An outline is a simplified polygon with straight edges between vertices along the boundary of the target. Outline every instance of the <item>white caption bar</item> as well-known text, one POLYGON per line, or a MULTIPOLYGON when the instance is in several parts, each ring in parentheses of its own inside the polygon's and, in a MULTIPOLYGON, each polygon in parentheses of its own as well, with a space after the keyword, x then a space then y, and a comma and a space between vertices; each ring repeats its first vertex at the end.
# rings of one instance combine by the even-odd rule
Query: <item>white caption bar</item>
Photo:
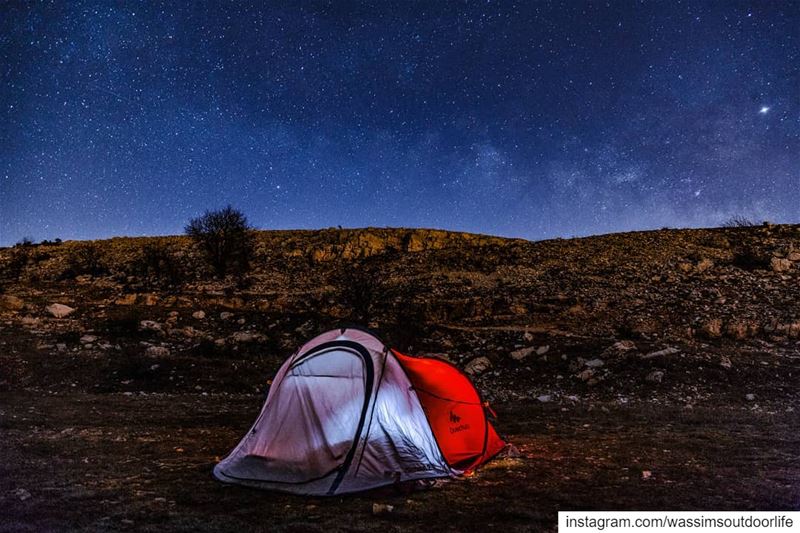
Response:
POLYGON ((706 512, 662 511, 641 512, 637 511, 560 511, 558 515, 558 533, 623 532, 632 532, 649 533, 690 531, 694 533, 747 532, 770 533, 800 533, 800 511, 751 512, 747 511, 710 511, 706 512))

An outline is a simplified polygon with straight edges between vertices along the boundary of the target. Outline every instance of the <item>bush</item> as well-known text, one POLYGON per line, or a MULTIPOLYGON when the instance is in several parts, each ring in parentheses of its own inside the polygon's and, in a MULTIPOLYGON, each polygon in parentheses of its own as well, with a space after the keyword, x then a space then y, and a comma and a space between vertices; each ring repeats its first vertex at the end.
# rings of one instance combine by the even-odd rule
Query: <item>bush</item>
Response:
POLYGON ((7 260, 0 264, 0 279, 9 282, 17 282, 22 276, 26 268, 31 261, 30 247, 26 246, 18 246, 11 249, 7 256, 7 260))
POLYGON ((150 281, 154 281, 156 285, 177 285, 181 283, 182 279, 182 275, 180 266, 175 258, 165 246, 154 243, 149 243, 144 245, 139 256, 134 260, 130 266, 131 273, 137 276, 144 277, 150 281))
POLYGON ((723 227, 729 228, 746 227, 752 227, 757 225, 754 221, 744 216, 740 215, 737 215, 730 218, 723 223, 723 227))
POLYGON ((376 299, 380 293, 381 287, 377 276, 367 267, 363 265, 343 265, 333 280, 338 292, 340 304, 346 307, 349 311, 349 320, 359 324, 365 325, 370 322, 376 299))
POLYGON ((67 258, 67 267, 61 275, 62 279, 70 279, 80 275, 85 275, 100 276, 108 273, 109 269, 103 260, 99 247, 93 243, 84 243, 72 251, 67 258))
POLYGON ((254 249, 252 230, 244 214, 229 205, 223 209, 214 211, 206 211, 202 216, 192 219, 185 228, 185 234, 192 238, 204 253, 209 264, 216 274, 221 277, 230 274, 240 275, 248 270, 254 249))

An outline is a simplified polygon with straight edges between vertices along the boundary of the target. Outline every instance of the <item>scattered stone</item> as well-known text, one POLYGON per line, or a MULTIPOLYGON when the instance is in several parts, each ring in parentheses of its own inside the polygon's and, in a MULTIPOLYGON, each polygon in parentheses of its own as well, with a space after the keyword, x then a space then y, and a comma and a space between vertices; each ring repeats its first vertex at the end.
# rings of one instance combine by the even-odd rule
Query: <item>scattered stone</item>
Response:
POLYGON ((624 352, 638 349, 636 345, 632 340, 622 340, 615 343, 612 348, 617 351, 624 352))
POLYGON ((550 347, 549 345, 544 345, 536 349, 536 354, 541 356, 545 354, 549 351, 550 347))
POLYGON ((18 499, 22 501, 26 501, 27 499, 31 498, 31 493, 27 490, 23 488, 17 488, 13 493, 18 499))
POLYGON ((642 481, 643 480, 648 480, 652 478, 652 472, 648 470, 643 470, 641 474, 642 481))
POLYGON ((793 262, 800 262, 800 251, 792 251, 787 254, 786 260, 793 262))
POLYGON ((31 316, 26 316, 21 319, 21 321, 22 325, 27 326, 34 326, 38 325, 39 321, 39 319, 31 316))
POLYGON ((661 350, 651 352, 641 356, 642 359, 648 359, 658 357, 671 355, 675 354, 680 353, 679 349, 672 347, 668 347, 661 350))
POLYGON ((722 332, 722 319, 715 318, 706 321, 702 323, 700 329, 707 337, 712 338, 717 338, 721 336, 722 332))
POLYGON ((531 333, 527 331, 526 331, 523 336, 523 340, 526 342, 532 342, 534 339, 534 335, 531 333))
POLYGON ((56 303, 50 305, 46 307, 46 311, 54 317, 57 318, 64 318, 68 316, 76 311, 76 309, 60 303, 56 303))
POLYGON ((192 316, 194 319, 201 320, 205 319, 206 315, 205 311, 200 310, 193 312, 192 316))
POLYGON ((770 263, 771 269, 775 272, 785 272, 791 269, 792 263, 789 259, 774 257, 772 257, 770 263))
POLYGON ((755 394, 751 393, 749 393, 745 395, 745 399, 748 401, 755 401, 756 397, 755 394))
POLYGON ((604 365, 604 361, 602 359, 596 358, 585 362, 585 366, 589 368, 598 368, 603 366, 604 365))
POLYGON ((654 370, 649 373, 646 377, 646 381, 656 383, 662 383, 665 373, 663 370, 654 370))
POLYGON ((24 308, 25 304, 23 300, 15 296, 11 295, 0 295, 0 310, 18 311, 24 308))
POLYGON ((97 341, 98 337, 94 335, 84 335, 80 338, 79 342, 82 344, 91 344, 97 341))
POLYGON ((593 369, 589 368, 582 371, 578 373, 576 377, 582 381, 587 381, 591 380, 594 376, 594 372, 595 373, 593 369))
POLYGON ((235 332, 232 336, 232 340, 237 343, 248 343, 256 341, 259 337, 257 335, 249 332, 239 331, 241 332, 235 332))
POLYGON ((466 374, 473 375, 477 375, 483 372, 492 367, 491 361, 486 357, 482 356, 474 359, 469 362, 466 366, 464 370, 466 374))
POLYGON ((534 346, 513 351, 510 354, 513 359, 519 361, 524 359, 537 350, 534 346))
POLYGON ((548 394, 544 394, 543 395, 539 395, 536 399, 540 402, 545 403, 549 402, 552 400, 552 396, 548 394))
POLYGON ((724 368, 728 369, 732 368, 732 364, 731 359, 727 356, 721 356, 720 361, 720 365, 724 368))
POLYGON ((373 503, 372 508, 372 514, 378 516, 388 514, 393 512, 394 506, 387 504, 373 503))
POLYGON ((168 348, 160 346, 150 346, 145 350, 145 355, 152 357, 166 357, 170 355, 170 352, 168 348))
POLYGON ((226 312, 221 312, 220 315, 219 314, 221 320, 227 320, 233 317, 235 315, 231 312, 230 312, 224 311, 226 312))
POLYGON ((705 258, 703 259, 697 263, 696 267, 695 267, 697 272, 700 273, 704 272, 714 266, 714 262, 707 258, 705 258))
POLYGON ((139 331, 163 332, 163 329, 161 324, 157 322, 150 320, 144 320, 140 322, 139 327, 139 331))
POLYGON ((132 305, 136 303, 137 298, 137 294, 126 294, 116 299, 115 302, 116 305, 132 305))
POLYGON ((56 350, 57 348, 58 352, 65 352, 67 349, 67 345, 64 343, 57 343, 56 346, 56 350))

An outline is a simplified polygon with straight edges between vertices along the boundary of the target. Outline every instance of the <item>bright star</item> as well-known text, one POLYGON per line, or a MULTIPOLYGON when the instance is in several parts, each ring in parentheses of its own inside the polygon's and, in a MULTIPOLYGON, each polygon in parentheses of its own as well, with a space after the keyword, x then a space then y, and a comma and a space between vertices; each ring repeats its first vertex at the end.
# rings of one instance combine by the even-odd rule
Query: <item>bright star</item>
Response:
POLYGON ((770 107, 766 106, 762 106, 759 111, 760 114, 766 114, 770 109, 770 107))

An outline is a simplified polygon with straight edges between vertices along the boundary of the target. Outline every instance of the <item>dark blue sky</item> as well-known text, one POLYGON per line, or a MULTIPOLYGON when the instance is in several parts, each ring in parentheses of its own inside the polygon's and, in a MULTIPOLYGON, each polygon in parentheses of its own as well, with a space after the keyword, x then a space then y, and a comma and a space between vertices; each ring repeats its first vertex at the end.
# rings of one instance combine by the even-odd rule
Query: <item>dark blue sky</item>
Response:
POLYGON ((233 203, 261 228, 312 228, 332 226, 425 226, 525 237, 534 239, 650 228, 717 225, 734 215, 779 222, 800 222, 800 3, 796 2, 383 2, 372 4, 342 2, 221 4, 193 2, 30 2, 2 3, 0 114, 0 244, 8 245, 27 235, 36 239, 180 233, 186 220, 206 209, 233 203))

